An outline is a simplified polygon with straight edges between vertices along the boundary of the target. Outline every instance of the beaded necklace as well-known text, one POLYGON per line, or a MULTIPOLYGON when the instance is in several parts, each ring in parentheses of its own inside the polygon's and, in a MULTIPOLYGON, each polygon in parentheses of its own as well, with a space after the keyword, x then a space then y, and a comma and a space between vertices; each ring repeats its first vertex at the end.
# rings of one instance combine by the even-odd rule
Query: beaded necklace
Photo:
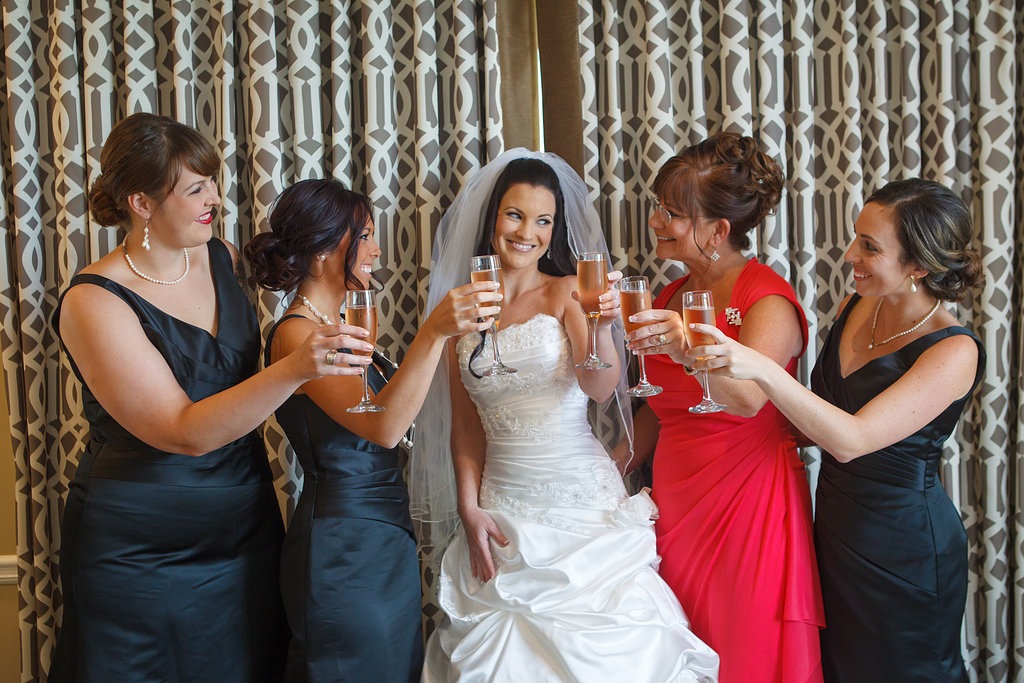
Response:
POLYGON ((136 267, 127 250, 127 236, 122 244, 123 255, 131 271, 137 276, 152 283, 160 285, 174 285, 179 283, 188 275, 190 268, 190 261, 187 249, 183 249, 185 264, 183 273, 177 278, 173 280, 161 280, 145 274, 136 267))
POLYGON ((906 330, 893 335, 879 342, 875 343, 875 334, 879 313, 883 299, 879 298, 874 314, 871 330, 871 340, 868 346, 869 351, 873 349, 877 346, 882 346, 900 337, 910 334, 923 326, 925 322, 929 320, 938 309, 942 301, 937 300, 931 311, 916 324, 910 328, 906 330))
POLYGON ((321 323, 325 325, 330 325, 332 323, 329 317, 317 309, 304 295, 298 294, 297 296, 305 307, 310 310, 321 323))

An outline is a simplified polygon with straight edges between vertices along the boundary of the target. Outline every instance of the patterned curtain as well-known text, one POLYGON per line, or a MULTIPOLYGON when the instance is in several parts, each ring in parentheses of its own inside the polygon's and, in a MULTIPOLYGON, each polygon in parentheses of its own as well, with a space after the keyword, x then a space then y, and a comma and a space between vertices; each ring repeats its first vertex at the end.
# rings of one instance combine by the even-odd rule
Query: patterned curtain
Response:
MULTIPOLYGON (((0 75, 0 226, 3 269, 0 281, 0 347, 7 380, 17 481, 16 506, 23 681, 45 680, 61 604, 56 565, 62 502, 88 432, 81 416, 80 390, 48 324, 59 294, 76 272, 117 244, 115 231, 92 224, 86 206, 88 184, 97 173, 100 148, 112 125, 128 113, 151 110, 194 125, 217 144, 223 156, 221 236, 240 246, 263 227, 272 199, 286 186, 299 179, 332 175, 368 194, 374 202, 384 285, 380 345, 399 356, 418 327, 418 313, 425 298, 433 228, 469 173, 501 150, 494 2, 395 0, 310 1, 137 0, 42 3, 31 0, 3 0, 0 75)), ((273 425, 267 432, 283 504, 288 509, 296 492, 294 459, 273 425)), ((278 295, 251 292, 265 330, 282 306, 278 295)))
MULTIPOLYGON (((586 172, 596 187, 618 266, 650 275, 660 286, 679 273, 653 259, 654 247, 646 222, 650 211, 649 186, 658 167, 675 151, 719 129, 733 129, 757 136, 783 165, 788 184, 784 204, 755 237, 757 255, 792 282, 820 343, 841 299, 853 289, 841 257, 852 236, 851 226, 868 193, 890 179, 921 174, 957 189, 973 208, 977 238, 986 269, 987 285, 957 311, 961 321, 978 331, 990 359, 981 387, 950 446, 942 477, 968 528, 970 555, 970 592, 964 629, 964 651, 972 681, 1024 680, 1024 511, 1022 504, 1024 320, 1021 302, 1024 235, 1021 217, 1024 119, 1016 103, 1023 101, 1022 56, 1016 44, 1024 19, 1013 0, 986 2, 885 0, 579 0, 586 172)), ((812 344, 802 370, 805 380, 817 353, 812 344)))

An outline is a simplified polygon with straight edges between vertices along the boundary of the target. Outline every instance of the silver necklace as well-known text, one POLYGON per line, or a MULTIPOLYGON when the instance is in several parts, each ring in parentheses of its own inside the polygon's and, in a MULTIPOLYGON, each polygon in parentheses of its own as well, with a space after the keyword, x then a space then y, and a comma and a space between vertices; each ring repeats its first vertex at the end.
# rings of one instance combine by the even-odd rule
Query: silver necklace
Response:
POLYGON ((937 300, 931 311, 916 324, 910 328, 906 330, 893 335, 879 342, 875 343, 875 334, 879 312, 882 304, 883 299, 879 298, 874 314, 871 330, 871 340, 868 346, 869 351, 873 349, 877 346, 882 346, 898 338, 909 334, 920 328, 925 322, 929 320, 938 309, 942 301, 937 300))
POLYGON ((305 307, 311 311, 317 319, 319 319, 322 324, 329 325, 332 323, 329 317, 317 309, 305 296, 298 294, 297 296, 305 307))
POLYGON ((179 283, 188 275, 190 268, 190 261, 187 249, 183 249, 184 258, 185 264, 183 273, 177 278, 173 280, 161 280, 145 274, 136 267, 128 252, 127 245, 127 235, 122 244, 123 255, 131 271, 137 276, 152 283, 162 285, 174 285, 179 283))

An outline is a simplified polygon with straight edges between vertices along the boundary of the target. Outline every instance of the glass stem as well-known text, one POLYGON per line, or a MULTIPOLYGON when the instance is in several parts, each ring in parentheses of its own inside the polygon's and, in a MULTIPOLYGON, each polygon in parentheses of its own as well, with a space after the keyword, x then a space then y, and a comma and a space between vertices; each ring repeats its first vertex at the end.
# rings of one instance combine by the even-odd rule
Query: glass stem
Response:
POLYGON ((637 355, 639 364, 640 376, 640 384, 645 386, 649 384, 646 376, 645 363, 644 356, 641 354, 637 355))
POLYGON ((708 370, 701 370, 698 374, 699 379, 703 392, 703 399, 710 402, 711 400, 709 385, 708 370))
POLYGON ((589 335, 589 358, 597 358, 596 350, 597 338, 597 317, 588 313, 587 315, 587 319, 589 335))
POLYGON ((493 366, 501 366, 501 361, 498 347, 497 330, 497 325, 495 322, 490 329, 492 344, 493 366))
POLYGON ((362 402, 366 403, 370 402, 368 394, 368 382, 369 366, 364 366, 364 371, 362 375, 363 395, 362 402))

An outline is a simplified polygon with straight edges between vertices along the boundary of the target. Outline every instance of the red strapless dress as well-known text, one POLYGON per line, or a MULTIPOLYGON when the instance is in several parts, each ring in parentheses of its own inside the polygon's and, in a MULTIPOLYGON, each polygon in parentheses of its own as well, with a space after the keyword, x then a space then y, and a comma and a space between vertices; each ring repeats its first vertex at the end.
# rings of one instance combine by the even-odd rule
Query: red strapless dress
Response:
MULTIPOLYGON (((666 356, 648 356, 647 369, 650 381, 665 388, 664 394, 648 399, 661 424, 653 468, 653 495, 661 514, 656 524, 661 575, 675 592, 691 622, 694 633, 712 647, 721 657, 720 683, 799 683, 822 680, 819 635, 824 619, 813 544, 809 485, 786 420, 769 401, 755 417, 743 418, 724 413, 694 416, 687 409, 701 400, 700 384, 666 356)), ((777 293, 791 301, 798 311, 806 344, 806 321, 790 285, 773 271, 752 259, 740 275, 727 306, 742 315, 760 298, 777 293)), ((738 339, 740 330, 723 312, 715 322, 728 336, 738 339)), ((667 286, 653 304, 663 308, 686 278, 667 286)), ((797 362, 794 358, 786 369, 794 374, 797 362)))

